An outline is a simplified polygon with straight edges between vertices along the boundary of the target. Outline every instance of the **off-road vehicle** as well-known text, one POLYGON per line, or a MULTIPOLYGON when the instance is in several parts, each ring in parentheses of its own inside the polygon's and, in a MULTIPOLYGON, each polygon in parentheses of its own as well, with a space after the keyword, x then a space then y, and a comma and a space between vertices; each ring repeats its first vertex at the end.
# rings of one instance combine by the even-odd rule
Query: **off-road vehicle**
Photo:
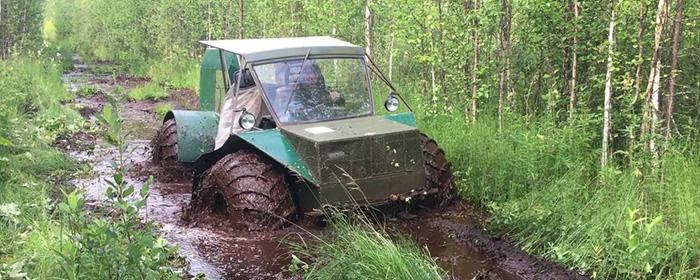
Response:
POLYGON ((154 163, 165 166, 182 165, 193 171, 191 213, 217 213, 248 227, 267 228, 282 226, 284 219, 291 220, 313 212, 323 205, 357 204, 376 206, 391 204, 411 205, 428 200, 438 204, 448 203, 453 196, 452 172, 443 152, 436 143, 417 129, 415 115, 411 112, 397 113, 401 103, 411 110, 392 85, 359 46, 330 37, 287 38, 201 41, 207 47, 201 65, 199 99, 200 111, 174 110, 166 114, 163 124, 152 143, 154 163), (384 82, 392 89, 379 113, 375 111, 370 75, 384 82))

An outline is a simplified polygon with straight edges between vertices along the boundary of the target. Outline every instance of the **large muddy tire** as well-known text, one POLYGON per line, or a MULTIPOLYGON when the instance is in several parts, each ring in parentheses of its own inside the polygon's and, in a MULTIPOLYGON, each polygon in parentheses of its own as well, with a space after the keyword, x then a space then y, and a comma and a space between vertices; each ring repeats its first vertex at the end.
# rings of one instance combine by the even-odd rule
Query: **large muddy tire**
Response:
POLYGON ((165 121, 161 127, 160 127, 151 143, 152 149, 152 161, 154 165, 166 166, 179 164, 177 152, 178 152, 177 133, 176 122, 174 118, 172 118, 165 121))
POLYGON ((223 214, 224 218, 237 226, 252 230, 276 229, 282 227, 286 221, 292 219, 295 213, 295 207, 285 179, 285 173, 283 169, 266 157, 252 151, 242 150, 225 156, 203 173, 198 185, 194 189, 192 199, 192 212, 206 212, 214 214, 223 214))
POLYGON ((438 201, 436 201, 436 205, 441 208, 451 203, 455 196, 455 192, 453 184, 453 176, 450 163, 447 159, 443 150, 438 146, 437 142, 421 132, 420 138, 424 161, 425 162, 426 182, 426 189, 430 190, 437 189, 438 197, 438 201))

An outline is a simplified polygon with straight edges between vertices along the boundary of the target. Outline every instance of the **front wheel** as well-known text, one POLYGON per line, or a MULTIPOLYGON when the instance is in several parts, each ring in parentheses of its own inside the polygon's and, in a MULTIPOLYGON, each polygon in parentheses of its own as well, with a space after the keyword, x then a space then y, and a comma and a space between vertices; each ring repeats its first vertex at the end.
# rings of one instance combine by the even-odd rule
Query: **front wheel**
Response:
POLYGON ((285 179, 284 170, 266 157, 255 152, 247 150, 241 150, 225 156, 204 172, 193 192, 191 204, 192 213, 207 213, 223 215, 224 219, 250 230, 275 229, 282 227, 286 221, 294 217, 295 207, 285 179))
POLYGON ((453 184, 453 175, 450 162, 447 159, 443 150, 438 146, 437 142, 430 138, 422 132, 419 137, 420 139, 425 164, 426 182, 425 186, 427 190, 437 189, 438 197, 436 203, 439 208, 446 206, 451 203, 455 196, 455 192, 453 184))
POLYGON ((166 120, 156 133, 155 138, 151 141, 152 153, 152 160, 153 164, 162 166, 178 164, 178 153, 177 130, 175 118, 173 118, 166 120))

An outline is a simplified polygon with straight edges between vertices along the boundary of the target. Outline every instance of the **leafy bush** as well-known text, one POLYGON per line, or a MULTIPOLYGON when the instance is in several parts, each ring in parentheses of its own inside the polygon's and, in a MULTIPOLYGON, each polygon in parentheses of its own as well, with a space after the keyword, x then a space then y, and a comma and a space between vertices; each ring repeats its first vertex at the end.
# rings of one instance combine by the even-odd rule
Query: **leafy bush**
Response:
POLYGON ((109 201, 110 215, 103 217, 97 216, 93 213, 87 213, 84 208, 84 201, 80 192, 74 191, 66 195, 65 201, 58 204, 62 225, 66 230, 65 236, 67 241, 58 253, 61 258, 61 269, 65 278, 74 279, 177 279, 178 275, 170 266, 170 260, 176 253, 162 237, 158 237, 152 221, 141 222, 139 213, 146 205, 149 187, 154 179, 150 178, 135 194, 136 187, 127 183, 124 178, 129 167, 124 157, 127 147, 125 139, 121 131, 121 122, 114 106, 105 107, 99 118, 102 123, 108 127, 106 140, 118 148, 120 155, 113 167, 114 174, 112 180, 107 182, 110 186, 105 190, 109 201))

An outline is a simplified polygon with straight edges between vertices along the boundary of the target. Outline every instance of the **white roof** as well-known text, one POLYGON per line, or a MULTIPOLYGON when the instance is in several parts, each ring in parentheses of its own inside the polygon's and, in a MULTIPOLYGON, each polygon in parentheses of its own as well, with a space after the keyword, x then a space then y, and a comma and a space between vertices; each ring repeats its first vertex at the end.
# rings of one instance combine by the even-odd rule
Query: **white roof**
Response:
POLYGON ((363 56, 363 52, 362 48, 353 44, 337 39, 330 37, 324 36, 322 37, 305 37, 283 38, 250 39, 228 40, 219 40, 201 41, 202 44, 215 48, 220 49, 240 55, 249 63, 279 58, 290 57, 304 57, 308 51, 310 55, 344 55, 363 56))

